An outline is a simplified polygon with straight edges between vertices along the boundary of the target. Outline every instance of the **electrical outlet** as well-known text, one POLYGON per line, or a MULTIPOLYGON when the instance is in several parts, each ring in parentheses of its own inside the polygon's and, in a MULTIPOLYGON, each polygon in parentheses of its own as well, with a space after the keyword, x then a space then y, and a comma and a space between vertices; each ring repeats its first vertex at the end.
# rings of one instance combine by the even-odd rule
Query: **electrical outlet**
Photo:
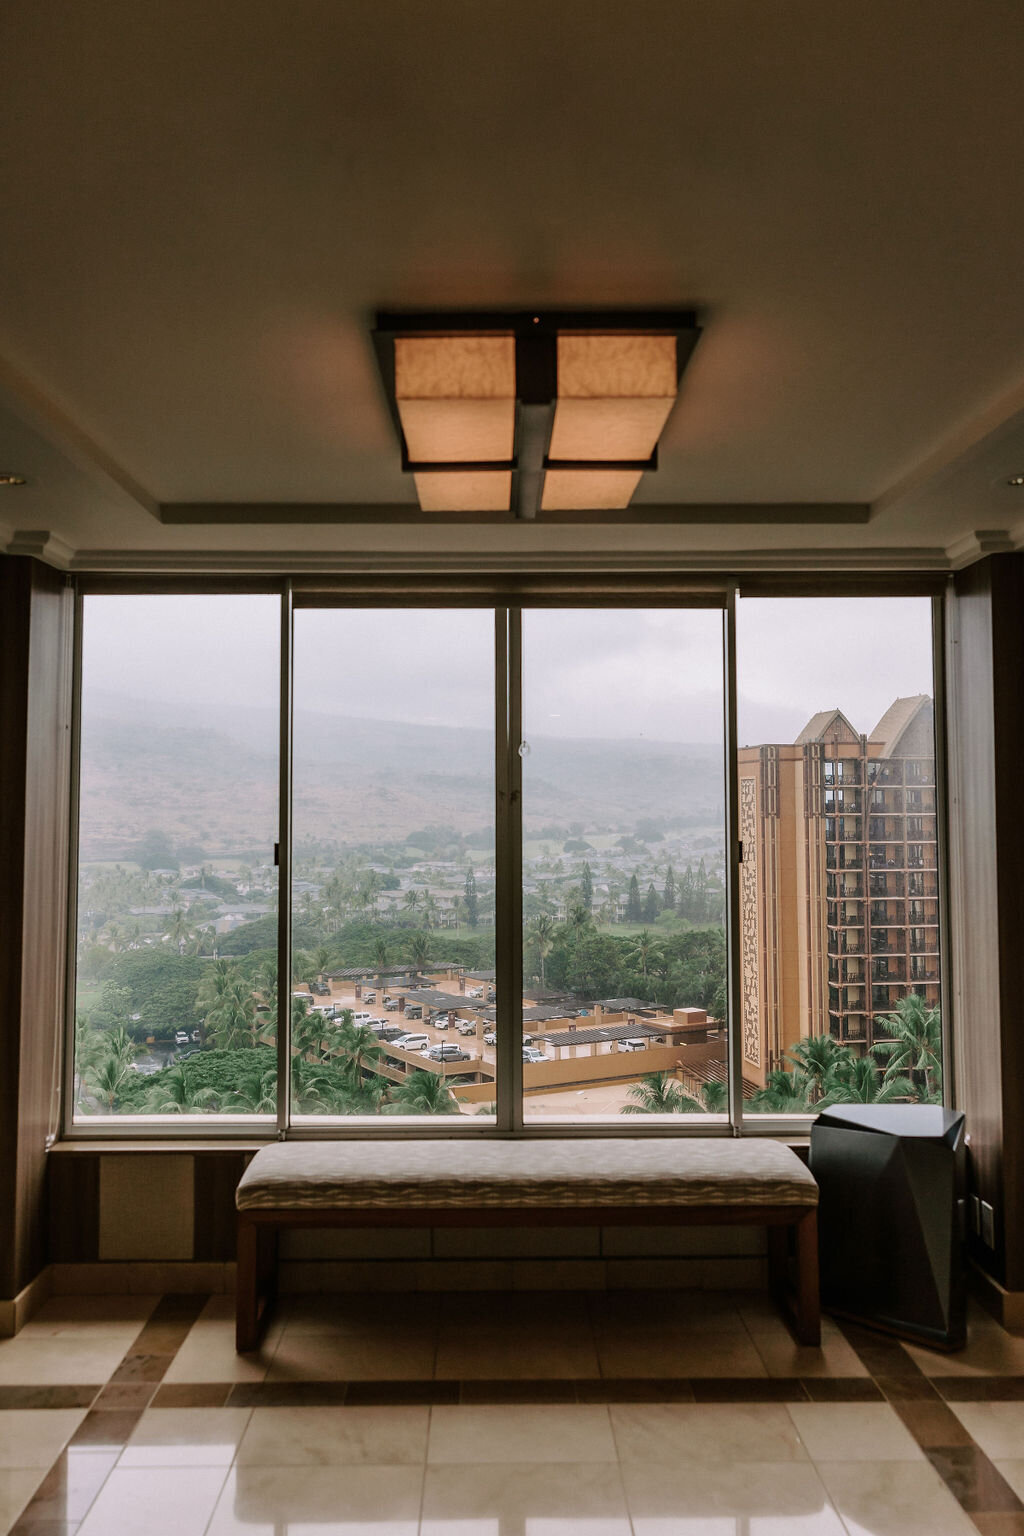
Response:
POLYGON ((969 1199, 970 1230, 975 1236, 980 1236, 981 1228, 981 1209, 980 1200, 977 1195, 972 1194, 969 1199))
POLYGON ((981 1226, 980 1233, 982 1242, 992 1250, 995 1246, 994 1223, 994 1209, 990 1203, 982 1201, 980 1206, 981 1216, 981 1226))

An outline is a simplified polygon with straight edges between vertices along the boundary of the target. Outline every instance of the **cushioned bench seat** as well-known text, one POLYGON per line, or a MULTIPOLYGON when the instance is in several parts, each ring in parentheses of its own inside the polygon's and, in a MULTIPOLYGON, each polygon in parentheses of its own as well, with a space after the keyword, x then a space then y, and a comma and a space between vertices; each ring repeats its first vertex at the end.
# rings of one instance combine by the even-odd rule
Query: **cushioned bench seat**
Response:
POLYGON ((795 1232, 795 1331, 802 1342, 818 1343, 820 1331, 817 1288, 816 1182, 790 1147, 767 1139, 655 1138, 587 1138, 558 1140, 451 1140, 295 1142, 274 1144, 257 1152, 238 1185, 238 1283, 237 1348, 255 1348, 272 1305, 276 1272, 276 1238, 280 1227, 369 1226, 692 1224, 763 1224, 769 1231, 773 1282, 781 1300, 789 1272, 788 1228, 795 1232))

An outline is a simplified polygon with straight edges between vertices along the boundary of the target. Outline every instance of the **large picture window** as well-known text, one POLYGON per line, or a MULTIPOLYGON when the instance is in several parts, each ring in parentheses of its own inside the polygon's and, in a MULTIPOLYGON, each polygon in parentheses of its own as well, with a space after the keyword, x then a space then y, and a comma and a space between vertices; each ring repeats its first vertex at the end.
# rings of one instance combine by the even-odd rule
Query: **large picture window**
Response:
POLYGON ((938 1102, 944 1093, 940 959, 942 791, 929 597, 743 598, 727 588, 633 584, 628 596, 539 583, 537 596, 472 586, 441 599, 412 579, 398 592, 287 585, 277 591, 152 594, 89 591, 80 599, 77 870, 67 1092, 69 1126, 78 1134, 137 1134, 149 1127, 296 1135, 381 1134, 765 1133, 797 1124, 826 1102, 938 1102))

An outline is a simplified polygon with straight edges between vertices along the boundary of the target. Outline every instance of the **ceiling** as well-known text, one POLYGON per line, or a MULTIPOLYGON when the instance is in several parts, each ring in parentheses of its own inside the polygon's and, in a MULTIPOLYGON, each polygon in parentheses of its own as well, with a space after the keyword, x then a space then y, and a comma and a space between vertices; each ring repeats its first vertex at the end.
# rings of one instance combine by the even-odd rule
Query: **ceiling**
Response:
POLYGON ((0 183, 6 235, 0 245, 0 468, 27 476, 27 486, 0 489, 0 545, 77 568, 315 568, 380 561, 546 563, 562 560, 940 568, 1024 543, 1024 490, 1005 483, 1024 470, 1024 36, 1019 1, 905 0, 669 0, 166 0, 8 0, 0 18, 0 183), (604 524, 430 524, 418 513, 384 401, 369 332, 378 307, 696 306, 705 328, 660 445, 660 471, 644 477, 631 510, 604 524))

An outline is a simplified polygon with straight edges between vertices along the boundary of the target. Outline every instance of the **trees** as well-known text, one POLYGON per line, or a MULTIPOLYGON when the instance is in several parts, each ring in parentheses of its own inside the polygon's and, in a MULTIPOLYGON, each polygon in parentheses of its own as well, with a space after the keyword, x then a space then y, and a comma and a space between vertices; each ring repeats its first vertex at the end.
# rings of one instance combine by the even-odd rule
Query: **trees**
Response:
POLYGON ((670 861, 667 868, 665 882, 662 895, 662 910, 674 911, 676 906, 676 886, 673 867, 670 861))
POLYGON ((630 958, 636 960, 640 967, 641 974, 646 981, 650 966, 658 954, 658 946, 648 929, 644 928, 636 938, 630 951, 630 958))
POLYGON ((652 881, 648 886, 642 908, 642 919, 645 924, 650 924, 656 922, 660 911, 659 897, 652 881))
POLYGON ((377 972, 378 990, 383 991, 385 974, 391 959, 390 946, 387 939, 382 935, 375 940, 373 947, 373 959, 377 972))
POLYGON ((527 927, 527 939, 530 946, 537 952, 541 987, 544 991, 546 984, 545 971, 546 963, 555 942, 556 925, 554 917, 549 914, 542 913, 531 920, 527 927))
POLYGON ((429 960, 430 941, 428 935, 420 929, 410 934, 409 943, 409 953, 411 961, 421 974, 425 969, 429 960))
POLYGON ((887 1071, 883 1074, 872 1056, 856 1057, 847 1051, 846 1059, 841 1065, 828 1091, 820 1101, 819 1107, 824 1108, 831 1104, 884 1104, 908 1100, 914 1096, 914 1085, 909 1079, 887 1071))
POLYGON ((585 862, 582 869, 580 884, 581 901, 589 916, 593 909, 594 890, 592 872, 589 863, 585 862))
POLYGON ((891 1040, 877 1040, 873 1050, 886 1061, 886 1074, 892 1073, 906 1075, 925 1102, 940 1102, 942 1089, 942 1045, 940 1009, 928 1006, 918 994, 909 994, 898 1002, 894 1011, 877 1021, 891 1036, 891 1040))
POLYGON ((776 1069, 769 1073, 765 1087, 753 1095, 747 1106, 752 1112, 777 1113, 806 1113, 811 1109, 812 1081, 804 1071, 797 1067, 792 1070, 776 1069))
MULTIPOLYGON (((686 1097, 678 1083, 665 1071, 644 1074, 639 1083, 633 1085, 628 1092, 629 1101, 620 1111, 624 1114, 665 1114, 682 1112, 682 1101, 686 1097)), ((696 1109, 695 1101, 689 1101, 696 1109)))
POLYGON ((422 1069, 414 1069, 393 1092, 390 1102, 383 1106, 382 1113, 410 1115, 439 1115, 458 1114, 459 1110, 442 1075, 422 1069))
POLYGON ((151 1089, 145 1105, 146 1111, 153 1114, 198 1113, 217 1108, 218 1096, 215 1088, 201 1086, 190 1063, 182 1062, 172 1065, 160 1074, 161 1081, 151 1089))
POLYGON ((625 916, 626 923, 638 923, 642 921, 642 904, 638 879, 635 871, 630 880, 625 916))
POLYGON ((466 873, 463 896, 468 923, 470 927, 475 929, 478 925, 479 917, 479 902, 475 874, 471 865, 466 873))

